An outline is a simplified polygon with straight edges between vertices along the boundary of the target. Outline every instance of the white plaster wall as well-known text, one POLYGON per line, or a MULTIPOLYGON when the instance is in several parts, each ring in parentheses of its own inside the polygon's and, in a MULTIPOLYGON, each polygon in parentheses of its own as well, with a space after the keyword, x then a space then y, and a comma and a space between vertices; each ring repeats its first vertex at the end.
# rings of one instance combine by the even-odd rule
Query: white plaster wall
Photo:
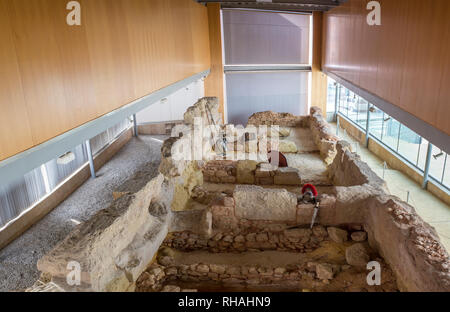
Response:
POLYGON ((181 120, 183 119, 183 115, 189 106, 192 106, 200 98, 204 97, 204 81, 201 79, 192 83, 186 87, 178 90, 166 98, 148 107, 137 114, 137 120, 139 124, 154 122, 181 120))

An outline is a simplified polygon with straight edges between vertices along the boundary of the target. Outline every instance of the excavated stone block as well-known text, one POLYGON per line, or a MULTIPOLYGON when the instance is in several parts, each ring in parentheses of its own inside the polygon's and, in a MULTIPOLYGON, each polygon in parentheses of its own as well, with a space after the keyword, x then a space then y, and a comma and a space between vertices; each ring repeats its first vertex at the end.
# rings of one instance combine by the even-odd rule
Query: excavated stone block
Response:
POLYGON ((307 228, 297 228, 293 229, 285 230, 284 233, 285 237, 291 242, 296 243, 301 243, 303 244, 308 242, 312 234, 312 233, 311 229, 307 228))
POLYGON ((224 176, 226 177, 222 177, 218 179, 218 182, 223 183, 227 183, 232 184, 236 183, 236 177, 234 176, 224 176))
POLYGON ((300 225, 311 224, 313 215, 314 207, 314 205, 310 204, 299 204, 301 205, 297 205, 297 210, 296 223, 300 225))
POLYGON ((329 280, 333 279, 334 275, 333 268, 330 264, 324 263, 318 263, 315 268, 316 270, 316 274, 318 279, 323 280, 329 280))
POLYGON ((287 167, 288 168, 279 168, 276 172, 274 178, 274 184, 279 185, 302 185, 302 182, 299 170, 295 168, 291 168, 287 167))
POLYGON ((227 231, 236 229, 239 225, 237 218, 231 215, 230 216, 226 215, 213 215, 212 218, 212 227, 214 230, 218 230, 227 231))
POLYGON ((250 117, 248 121, 248 125, 256 125, 254 126, 263 125, 275 125, 287 127, 307 127, 309 122, 308 116, 295 116, 289 113, 278 113, 270 111, 263 112, 259 112, 254 114, 250 117))
POLYGON ((351 239, 356 242, 362 242, 366 240, 367 238, 367 233, 363 231, 356 231, 358 232, 353 232, 351 235, 351 239))
POLYGON ((212 212, 205 210, 189 210, 187 211, 183 211, 173 212, 173 218, 169 228, 171 232, 180 232, 187 231, 204 235, 210 235, 212 226, 212 212))
POLYGON ((351 246, 346 248, 345 253, 345 257, 348 264, 355 266, 361 267, 365 267, 370 260, 370 258, 367 249, 364 244, 360 243, 356 243, 351 246))
POLYGON ((271 171, 263 170, 261 168, 257 168, 259 169, 256 169, 255 173, 255 177, 260 178, 272 177, 271 176, 272 171, 271 173, 271 171))
POLYGON ((215 97, 205 97, 200 99, 192 106, 188 108, 184 115, 184 123, 193 125, 196 117, 201 117, 205 125, 209 124, 210 125, 216 124, 217 125, 222 123, 221 116, 219 112, 219 99, 215 97))
POLYGON ((290 135, 291 129, 287 127, 278 127, 278 131, 275 127, 270 127, 270 125, 267 129, 267 137, 287 137, 290 135))
POLYGON ((234 207, 234 198, 232 197, 228 197, 228 196, 223 198, 223 202, 224 206, 229 207, 234 207))
POLYGON ((345 230, 339 228, 333 227, 328 227, 327 229, 330 239, 337 243, 342 243, 348 240, 348 232, 345 230))
MULTIPOLYGON (((165 210, 166 214, 162 216, 160 210, 148 209, 152 202, 159 201, 167 207, 170 199, 160 197, 171 194, 167 190, 162 190, 163 175, 159 176, 150 181, 142 177, 146 183, 140 190, 132 195, 126 195, 113 202, 109 208, 100 211, 89 220, 76 228, 65 240, 61 242, 49 253, 39 260, 37 265, 39 270, 56 278, 65 279, 67 274, 67 264, 72 261, 76 261, 80 264, 81 272, 81 282, 89 291, 122 291, 129 288, 132 284, 145 269, 167 234, 172 215, 169 210, 165 210)), ((142 184, 140 180, 132 180, 136 185, 142 184)))
POLYGON ((298 149, 296 144, 292 141, 286 140, 280 140, 278 146, 278 150, 282 153, 297 153, 298 149))
POLYGON ((210 207, 213 217, 213 219, 219 216, 234 216, 234 210, 233 206, 212 206, 210 207))
POLYGON ((262 185, 273 185, 274 183, 274 178, 272 177, 266 177, 262 178, 256 178, 256 183, 262 185))
POLYGON ((296 221, 296 214, 297 200, 296 195, 283 189, 267 189, 257 186, 237 185, 233 194, 235 201, 235 211, 236 217, 251 220, 293 221, 296 221))
POLYGON ((257 167, 258 163, 258 162, 251 160, 242 160, 237 162, 237 169, 236 167, 237 175, 237 183, 244 184, 254 184, 255 180, 255 171, 257 167))

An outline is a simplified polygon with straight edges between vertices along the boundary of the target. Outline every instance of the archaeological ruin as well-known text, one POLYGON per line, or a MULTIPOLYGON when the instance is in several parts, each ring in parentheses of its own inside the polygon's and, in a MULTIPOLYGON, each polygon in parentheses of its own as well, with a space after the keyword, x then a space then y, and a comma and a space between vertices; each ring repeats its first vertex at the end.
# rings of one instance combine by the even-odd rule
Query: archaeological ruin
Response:
POLYGON ((81 224, 37 263, 42 276, 31 290, 45 289, 50 283, 65 291, 125 291, 148 292, 208 291, 371 292, 450 291, 450 260, 434 229, 422 220, 411 205, 390 194, 385 182, 354 153, 350 144, 333 134, 318 108, 313 107, 307 116, 268 112, 256 113, 250 117, 246 127, 221 124, 217 98, 206 97, 201 99, 186 111, 183 123, 172 128, 172 136, 164 142, 158 176, 151 179, 144 169, 115 192, 113 204, 99 212, 88 221, 81 224), (70 286, 67 282, 68 264, 75 261, 81 265, 81 284, 70 286), (301 187, 310 184, 318 191, 317 203, 306 200, 301 187), (268 156, 272 150, 281 152, 287 160, 287 167, 278 167, 268 156))

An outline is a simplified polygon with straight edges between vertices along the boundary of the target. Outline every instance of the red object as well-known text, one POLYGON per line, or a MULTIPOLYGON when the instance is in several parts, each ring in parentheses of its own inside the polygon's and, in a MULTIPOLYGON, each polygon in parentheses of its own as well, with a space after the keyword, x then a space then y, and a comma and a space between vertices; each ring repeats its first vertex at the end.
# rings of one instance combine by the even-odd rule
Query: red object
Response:
POLYGON ((286 158, 281 152, 277 151, 269 151, 268 153, 269 155, 269 163, 271 163, 271 157, 270 155, 273 153, 278 153, 278 157, 279 161, 278 163, 278 167, 288 167, 287 160, 286 158))
POLYGON ((305 184, 302 189, 302 194, 303 194, 308 190, 310 190, 316 198, 318 195, 318 194, 317 190, 315 186, 311 184, 305 184))

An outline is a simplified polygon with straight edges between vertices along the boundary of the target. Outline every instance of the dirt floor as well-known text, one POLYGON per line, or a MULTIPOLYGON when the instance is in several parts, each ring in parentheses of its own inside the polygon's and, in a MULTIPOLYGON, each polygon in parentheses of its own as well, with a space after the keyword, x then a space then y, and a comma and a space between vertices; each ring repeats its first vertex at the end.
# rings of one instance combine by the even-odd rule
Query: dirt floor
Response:
POLYGON ((331 184, 328 178, 326 165, 321 158, 319 153, 304 153, 300 154, 290 153, 286 153, 285 155, 289 166, 300 170, 301 174, 302 181, 305 183, 311 183, 315 185, 331 185, 331 184))
POLYGON ((314 142, 312 137, 311 130, 307 128, 289 128, 290 130, 290 135, 282 139, 287 140, 294 142, 296 145, 298 149, 298 153, 306 153, 317 152, 318 150, 317 146, 314 142))

